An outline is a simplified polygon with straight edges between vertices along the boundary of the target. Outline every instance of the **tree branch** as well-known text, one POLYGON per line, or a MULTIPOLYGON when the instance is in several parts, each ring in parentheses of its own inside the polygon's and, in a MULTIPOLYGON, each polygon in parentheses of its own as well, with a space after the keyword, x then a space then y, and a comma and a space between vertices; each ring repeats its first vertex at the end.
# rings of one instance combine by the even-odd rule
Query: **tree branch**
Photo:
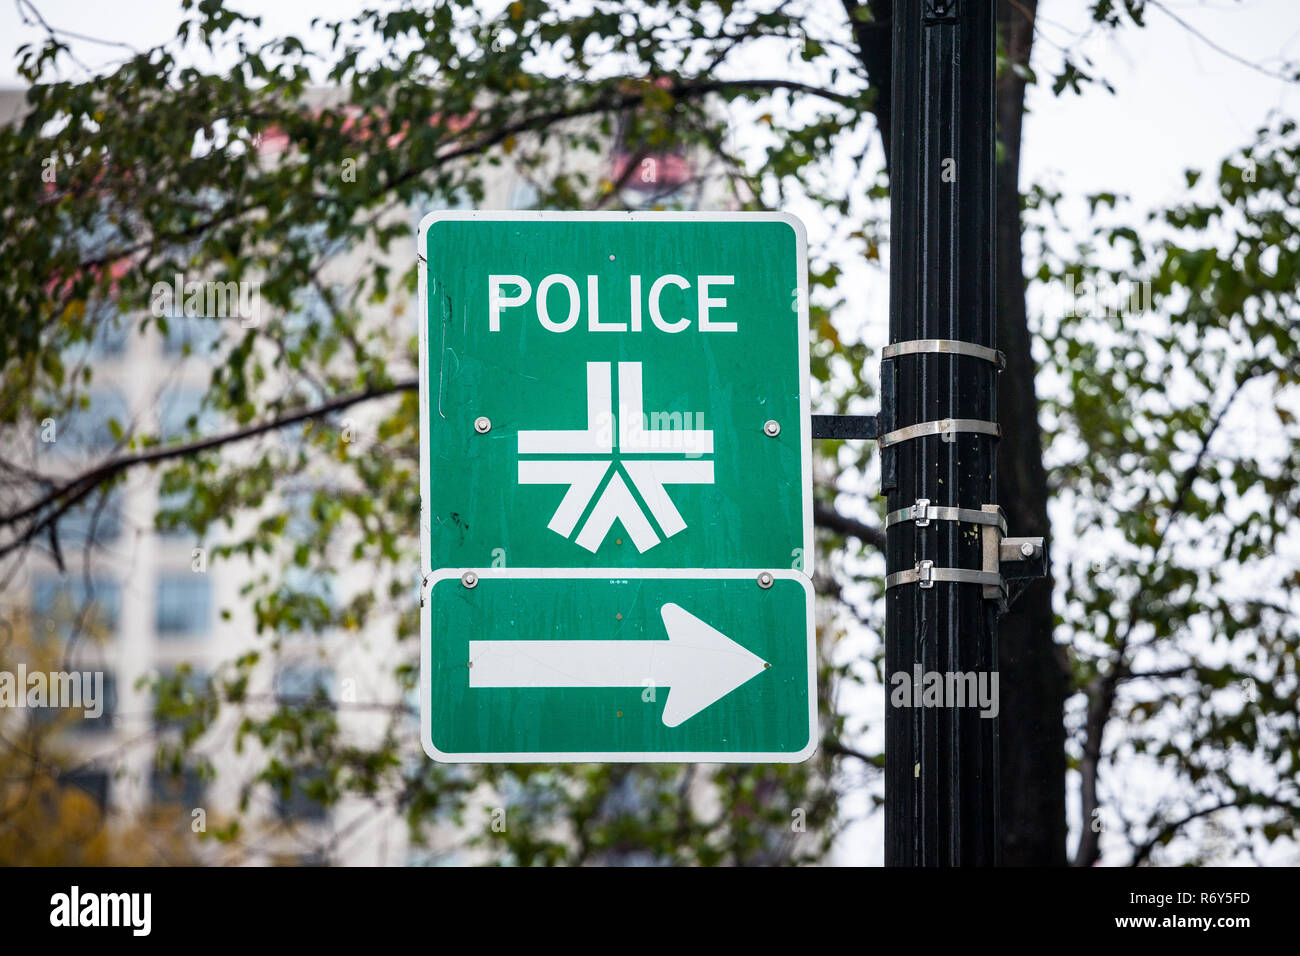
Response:
MULTIPOLYGON (((186 443, 155 447, 141 452, 115 457, 71 478, 44 494, 35 501, 12 512, 0 515, 0 527, 11 527, 32 518, 25 528, 0 547, 0 558, 26 545, 44 530, 53 527, 60 517, 100 486, 120 474, 141 465, 153 465, 215 449, 308 420, 315 419, 363 402, 419 389, 418 379, 410 378, 382 386, 346 394, 312 407, 301 409, 278 418, 186 443)), ((814 524, 843 536, 856 538, 864 544, 883 550, 885 538, 882 530, 840 513, 829 506, 814 501, 814 524)))
POLYGON ((1149 839, 1139 846, 1135 848, 1134 855, 1129 865, 1133 867, 1139 866, 1147 860, 1156 845, 1164 841, 1187 823, 1204 816, 1235 806, 1235 801, 1224 801, 1217 804, 1192 812, 1177 820, 1169 822, 1162 827, 1149 839))
MULTIPOLYGON (((439 152, 430 166, 414 167, 386 181, 381 188, 367 196, 367 201, 375 199, 437 167, 483 153, 512 137, 547 128, 568 120, 635 107, 644 99, 640 92, 599 95, 589 103, 553 109, 500 125, 487 134, 439 152)), ((264 200, 230 204, 205 221, 168 233, 157 234, 128 247, 112 250, 79 263, 80 272, 103 267, 157 248, 162 244, 189 241, 211 229, 263 209, 264 200)), ((666 91, 676 99, 689 99, 728 90, 785 91, 813 95, 856 109, 863 105, 859 98, 798 81, 774 78, 743 80, 698 80, 676 83, 666 91)), ((313 199, 330 203, 338 198, 333 195, 314 195, 313 199)))
MULTIPOLYGON (((1088 692, 1089 700, 1081 765, 1081 806, 1084 823, 1072 866, 1092 866, 1100 857, 1099 834, 1088 825, 1095 810, 1099 807, 1098 780, 1104 731, 1110 718, 1118 688, 1128 672, 1128 646, 1151 583, 1147 578, 1130 601, 1129 614, 1124 630, 1117 639, 1111 670, 1094 681, 1088 692)), ((1158 568, 1169 532, 1184 510, 1187 497, 1208 453, 1210 444, 1232 405, 1246 384, 1262 372, 1254 368, 1239 380, 1223 405, 1209 422, 1194 460, 1181 476, 1170 506, 1170 511, 1159 533, 1154 557, 1148 567, 1158 568)))
POLYGON ((414 378, 343 395, 319 405, 300 410, 275 419, 187 443, 155 447, 141 452, 115 457, 68 480, 17 511, 0 515, 0 527, 11 526, 30 518, 35 518, 20 534, 0 547, 0 558, 26 544, 99 486, 119 474, 140 465, 150 465, 203 452, 247 439, 307 420, 318 418, 362 402, 418 388, 418 379, 414 378), (39 514, 53 505, 53 510, 39 514))
POLYGON ((883 530, 842 514, 830 506, 814 501, 813 513, 815 525, 834 532, 843 536, 856 538, 863 544, 883 551, 885 544, 885 535, 883 530))
POLYGON ((854 748, 848 746, 838 741, 831 741, 823 743, 823 750, 830 756, 846 756, 856 758, 868 766, 878 770, 883 769, 883 756, 872 756, 854 748))

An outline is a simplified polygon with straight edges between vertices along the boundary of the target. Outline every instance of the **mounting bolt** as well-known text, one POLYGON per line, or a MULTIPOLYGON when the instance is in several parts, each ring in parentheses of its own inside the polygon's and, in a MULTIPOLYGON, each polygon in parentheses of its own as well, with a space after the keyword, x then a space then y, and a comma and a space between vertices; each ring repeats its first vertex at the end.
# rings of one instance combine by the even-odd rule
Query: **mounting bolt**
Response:
POLYGON ((481 416, 475 419, 474 426, 475 430, 480 434, 484 434, 491 430, 491 420, 485 416, 481 416))
POLYGON ((769 420, 764 423, 763 430, 768 437, 775 437, 779 435, 781 428, 780 424, 775 420, 769 420))
POLYGON ((757 582, 761 589, 770 589, 774 582, 774 576, 769 572, 764 571, 757 575, 757 582))
POLYGON ((468 589, 474 589, 478 582, 478 575, 473 571, 465 571, 461 577, 462 586, 468 589))
POLYGON ((1020 553, 1026 558, 1030 558, 1034 556, 1036 548, 1031 542, 1022 542, 1020 546, 1020 553))

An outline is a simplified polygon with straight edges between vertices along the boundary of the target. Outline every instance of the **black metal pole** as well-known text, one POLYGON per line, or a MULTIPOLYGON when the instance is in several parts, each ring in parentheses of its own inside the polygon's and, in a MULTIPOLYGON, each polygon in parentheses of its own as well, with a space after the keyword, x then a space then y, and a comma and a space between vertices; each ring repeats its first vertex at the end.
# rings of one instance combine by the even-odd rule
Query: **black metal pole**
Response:
POLYGON ((995 0, 895 0, 893 18, 890 343, 923 343, 893 346, 882 365, 882 483, 891 513, 912 509, 887 527, 886 670, 886 864, 893 866, 992 865, 997 863, 998 792, 997 721, 976 705, 954 706, 950 694, 932 707, 925 694, 935 672, 945 680, 945 693, 972 675, 990 689, 997 666, 997 600, 989 599, 988 580, 961 576, 988 568, 983 524, 943 517, 915 503, 978 512, 995 503, 996 384, 993 244, 995 0), (897 704, 899 674, 911 685, 907 705, 897 704), (917 665, 924 679, 913 685, 917 665))

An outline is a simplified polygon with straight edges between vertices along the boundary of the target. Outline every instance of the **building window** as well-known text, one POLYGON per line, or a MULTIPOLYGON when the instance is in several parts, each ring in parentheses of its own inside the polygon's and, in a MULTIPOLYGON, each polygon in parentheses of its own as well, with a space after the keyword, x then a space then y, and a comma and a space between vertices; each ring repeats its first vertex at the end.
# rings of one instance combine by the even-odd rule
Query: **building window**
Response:
POLYGON ((111 636, 116 633, 120 617, 121 601, 121 588, 117 582, 103 577, 92 577, 88 586, 84 575, 69 576, 53 575, 39 575, 33 582, 31 605, 32 613, 37 625, 38 633, 53 633, 66 638, 75 632, 95 636, 111 636))
POLYGON ((115 677, 111 672, 80 671, 75 673, 80 683, 80 699, 84 707, 80 709, 49 706, 30 710, 30 719, 35 728, 49 728, 58 725, 71 732, 106 733, 113 728, 117 705, 117 693, 115 677), (89 694, 97 695, 92 703, 86 700, 89 694), (97 710, 97 716, 91 716, 97 710), (96 673, 101 675, 97 680, 96 673))
POLYGON ((321 787, 326 778, 325 771, 318 768, 298 768, 291 778, 288 795, 277 790, 276 809, 281 819, 305 822, 316 822, 324 819, 326 815, 326 808, 321 798, 321 787))
POLYGON ((102 812, 106 808, 109 789, 109 773, 104 770, 76 770, 65 774, 60 778, 64 786, 78 789, 90 797, 102 812))
POLYGON ((276 697, 282 703, 301 703, 311 700, 330 702, 334 696, 334 673, 328 666, 312 664, 294 664, 281 666, 277 671, 274 684, 276 697))
MULTIPOLYGON (((118 699, 115 674, 103 671, 102 695, 103 701, 99 716, 94 718, 85 713, 70 725, 70 730, 101 734, 110 732, 115 724, 118 699)), ((87 672, 83 677, 84 682, 93 680, 93 675, 87 672)))
MULTIPOLYGON (((334 675, 331 668, 320 664, 303 663, 280 666, 275 675, 273 688, 277 699, 282 705, 327 704, 334 698, 334 675)), ((328 779, 324 770, 319 768, 296 768, 292 773, 287 790, 276 789, 276 810, 282 819, 309 822, 318 821, 326 817, 326 808, 322 799, 328 779)))
POLYGON ((192 768, 186 768, 175 774, 169 770, 154 768, 150 782, 151 800, 155 809, 183 809, 196 807, 203 802, 206 786, 198 771, 192 768))
POLYGON ((210 581, 206 573, 185 572, 160 574, 157 585, 155 604, 155 626, 159 637, 192 637, 204 635, 210 628, 210 581))

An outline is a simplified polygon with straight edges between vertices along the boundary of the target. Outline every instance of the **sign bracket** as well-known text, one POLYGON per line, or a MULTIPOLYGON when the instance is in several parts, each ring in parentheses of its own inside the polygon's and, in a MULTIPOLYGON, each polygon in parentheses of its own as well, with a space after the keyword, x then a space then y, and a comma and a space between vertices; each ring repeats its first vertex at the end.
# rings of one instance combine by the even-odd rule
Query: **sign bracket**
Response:
POLYGON ((813 414, 812 419, 812 439, 849 440, 876 440, 878 435, 878 417, 873 415, 813 414))
MULTIPOLYGON (((1044 538, 1008 538, 1005 518, 997 505, 985 505, 981 511, 932 504, 926 497, 909 506, 886 514, 885 527, 911 521, 918 530, 929 527, 932 521, 958 521, 980 525, 983 542, 981 569, 937 568, 932 560, 919 560, 915 567, 893 572, 886 577, 886 589, 914 583, 929 591, 937 582, 981 584, 984 598, 996 601, 1002 614, 1031 581, 1046 575, 1049 560, 1044 538)), ((883 349, 881 367, 881 410, 880 415, 812 414, 812 438, 824 440, 875 440, 882 453, 882 495, 894 487, 896 474, 891 447, 902 442, 935 436, 950 443, 958 433, 975 433, 1000 437, 998 422, 951 418, 899 426, 894 421, 897 381, 896 362, 903 357, 942 356, 974 359, 992 364, 999 373, 1006 367, 1006 357, 1000 350, 960 340, 931 338, 891 342, 883 349)))

